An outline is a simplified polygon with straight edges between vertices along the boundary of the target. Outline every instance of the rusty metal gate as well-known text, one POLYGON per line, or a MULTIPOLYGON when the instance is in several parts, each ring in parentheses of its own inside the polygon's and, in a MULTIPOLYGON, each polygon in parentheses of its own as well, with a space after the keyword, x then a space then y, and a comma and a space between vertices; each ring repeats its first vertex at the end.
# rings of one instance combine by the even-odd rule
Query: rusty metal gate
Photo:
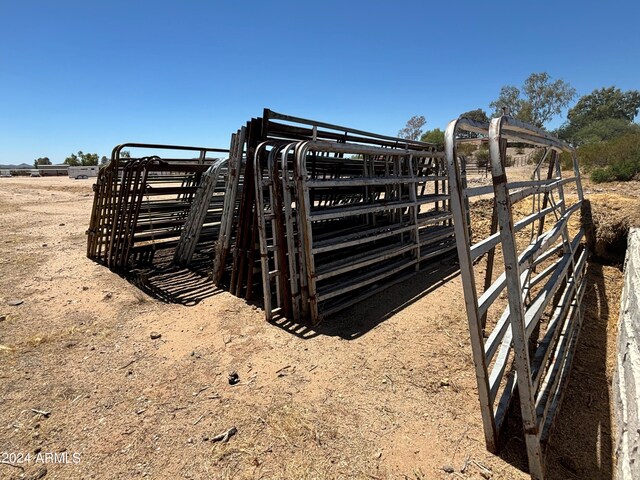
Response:
POLYGON ((129 143, 114 147, 110 163, 100 169, 94 189, 94 201, 88 231, 87 256, 115 270, 125 271, 133 264, 150 263, 157 252, 178 248, 177 260, 182 263, 188 263, 196 248, 213 248, 213 243, 218 237, 219 224, 223 203, 223 196, 215 193, 225 186, 221 169, 226 169, 226 162, 209 156, 213 154, 222 154, 226 157, 228 150, 215 148, 129 143), (150 152, 167 152, 162 158, 154 154, 135 158, 123 157, 120 153, 126 148, 150 152), (202 197, 202 189, 206 189, 207 197, 202 197), (183 235, 185 223, 189 229, 183 235), (175 158, 181 155, 186 158, 175 158))
POLYGON ((492 120, 490 125, 463 118, 450 122, 445 133, 445 148, 451 188, 451 204, 483 422, 487 448, 495 453, 499 448, 500 432, 516 391, 519 401, 531 476, 535 479, 544 479, 544 450, 568 377, 583 316, 581 300, 585 290, 586 248, 582 243, 584 232, 575 218, 584 200, 575 150, 565 143, 537 128, 506 116, 492 120), (489 135, 492 185, 470 188, 456 149, 456 138, 461 130, 489 135), (541 147, 543 152, 530 180, 509 182, 505 170, 508 141, 541 147), (484 232, 476 240, 474 205, 492 209, 490 231, 484 232), (562 151, 571 156, 574 175, 563 179, 560 162, 562 151), (490 196, 490 200, 473 201, 480 196, 490 196), (501 250, 502 266, 498 257, 501 250))

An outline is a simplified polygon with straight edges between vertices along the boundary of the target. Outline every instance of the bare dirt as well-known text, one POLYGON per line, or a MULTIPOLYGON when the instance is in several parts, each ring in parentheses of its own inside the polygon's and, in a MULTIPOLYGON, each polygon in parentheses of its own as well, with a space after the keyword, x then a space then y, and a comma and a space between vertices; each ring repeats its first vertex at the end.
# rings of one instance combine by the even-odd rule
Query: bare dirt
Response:
MULTIPOLYGON (((415 278, 351 308, 313 330, 297 325, 265 323, 262 310, 208 284, 206 278, 185 274, 178 285, 165 284, 175 304, 159 301, 85 256, 85 237, 92 201, 91 181, 62 178, 1 178, 0 185, 0 437, 0 479, 258 478, 483 479, 528 479, 522 436, 516 431, 497 456, 485 450, 461 285, 453 260, 447 260, 415 278), (214 442, 210 439, 234 427, 238 430, 227 442, 214 442), (240 383, 230 386, 227 375, 237 371, 240 383)), ((587 313, 571 380, 548 451, 549 478, 612 479, 611 382, 622 274, 617 266, 590 263, 587 313)), ((638 191, 620 187, 606 198, 637 199, 638 191)), ((596 194, 591 207, 598 209, 596 194)))

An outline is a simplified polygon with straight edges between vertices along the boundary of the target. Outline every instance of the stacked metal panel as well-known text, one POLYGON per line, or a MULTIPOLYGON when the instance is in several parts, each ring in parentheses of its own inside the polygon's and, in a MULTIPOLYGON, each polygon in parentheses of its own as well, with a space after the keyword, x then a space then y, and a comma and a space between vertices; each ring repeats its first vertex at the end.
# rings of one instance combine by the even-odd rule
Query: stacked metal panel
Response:
POLYGON ((263 117, 249 121, 244 132, 244 147, 231 155, 230 163, 237 157, 242 169, 242 185, 236 188, 236 197, 226 197, 228 217, 222 220, 232 226, 235 236, 227 235, 219 241, 213 278, 217 284, 228 285, 230 292, 250 300, 256 292, 262 290, 267 320, 279 315, 317 324, 322 318, 361 300, 415 273, 421 264, 455 248, 448 202, 447 173, 442 152, 436 152, 433 145, 389 137, 280 114, 265 109, 263 117))
POLYGON ((94 202, 88 231, 87 256, 115 270, 125 270, 134 265, 151 262, 158 251, 174 250, 183 243, 189 243, 179 257, 179 262, 188 263, 196 248, 213 248, 213 244, 217 239, 224 196, 218 192, 224 187, 224 161, 208 157, 207 154, 227 154, 227 150, 210 148, 141 144, 131 144, 117 145, 108 165, 101 169, 94 190, 94 202), (120 157, 124 148, 140 150, 167 151, 171 157, 146 156, 137 158, 120 157), (182 231, 185 222, 193 224, 185 235, 182 231), (173 158, 181 153, 192 158, 173 158), (200 193, 203 188, 207 188, 207 198, 200 193), (198 200, 192 212, 192 207, 194 199, 198 200))
POLYGON ((531 475, 535 479, 544 479, 544 449, 567 382, 583 316, 582 298, 586 285, 586 247, 582 244, 584 229, 568 226, 582 207, 583 197, 576 155, 573 148, 542 130, 504 115, 487 125, 462 118, 451 122, 446 131, 446 152, 450 175, 451 201, 482 414, 487 448, 495 453, 499 446, 499 435, 514 395, 518 395, 531 475), (467 188, 456 150, 456 136, 461 129, 489 135, 493 186, 467 188), (531 181, 508 182, 505 168, 507 143, 510 141, 546 148, 546 153, 535 167, 531 181), (489 235, 474 243, 471 239, 472 220, 470 198, 493 193, 493 213, 489 235), (573 176, 563 178, 559 158, 560 152, 567 152, 573 157, 573 176), (574 185, 577 197, 573 202, 565 193, 565 185, 574 185), (484 265, 484 282, 476 284, 476 272, 484 265), (496 254, 502 251, 503 269, 497 272, 496 254), (531 209, 523 209, 528 202, 531 209))

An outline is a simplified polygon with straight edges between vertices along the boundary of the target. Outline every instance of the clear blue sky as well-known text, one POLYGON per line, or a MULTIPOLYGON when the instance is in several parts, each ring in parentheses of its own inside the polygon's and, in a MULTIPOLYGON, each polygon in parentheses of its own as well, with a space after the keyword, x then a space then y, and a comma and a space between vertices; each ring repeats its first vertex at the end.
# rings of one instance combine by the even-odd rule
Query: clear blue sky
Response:
POLYGON ((504 84, 520 85, 530 73, 545 71, 572 84, 582 95, 605 85, 640 90, 640 1, 453 2, 449 1, 228 1, 0 0, 0 163, 32 163, 36 157, 49 156, 55 164, 77 150, 108 156, 114 144, 132 141, 227 147, 230 133, 265 107, 281 112, 393 135, 415 114, 426 115, 428 128, 444 128, 447 122, 468 109, 487 108, 504 84))

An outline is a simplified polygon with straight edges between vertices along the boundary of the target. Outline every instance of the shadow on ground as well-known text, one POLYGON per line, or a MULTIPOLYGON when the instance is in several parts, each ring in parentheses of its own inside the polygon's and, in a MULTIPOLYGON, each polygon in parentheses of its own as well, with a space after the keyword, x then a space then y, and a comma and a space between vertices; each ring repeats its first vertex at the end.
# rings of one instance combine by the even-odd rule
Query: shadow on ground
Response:
MULTIPOLYGON (((396 313, 421 299, 460 273, 454 257, 448 257, 437 262, 431 263, 414 276, 356 304, 326 319, 317 326, 312 327, 285 319, 276 319, 273 323, 288 332, 302 338, 308 339, 320 335, 337 336, 347 340, 353 340, 367 333, 396 313)), ((372 290, 377 286, 371 285, 372 290)))
POLYGON ((128 271, 123 275, 125 279, 134 285, 147 295, 164 302, 192 306, 196 305, 205 299, 214 296, 225 291, 215 286, 209 277, 213 261, 208 257, 195 257, 191 265, 187 268, 173 265, 170 258, 166 261, 156 261, 153 265, 128 271))
MULTIPOLYGON (((592 261, 588 265, 586 290, 584 300, 585 315, 569 382, 552 431, 546 451, 547 480, 579 479, 608 480, 613 479, 611 404, 607 374, 607 326, 610 313, 602 267, 599 263, 592 261)), ((500 455, 507 462, 523 471, 528 471, 524 438, 519 413, 511 415, 504 431, 503 444, 500 455)), ((516 400, 512 407, 517 413, 520 408, 516 400)))

